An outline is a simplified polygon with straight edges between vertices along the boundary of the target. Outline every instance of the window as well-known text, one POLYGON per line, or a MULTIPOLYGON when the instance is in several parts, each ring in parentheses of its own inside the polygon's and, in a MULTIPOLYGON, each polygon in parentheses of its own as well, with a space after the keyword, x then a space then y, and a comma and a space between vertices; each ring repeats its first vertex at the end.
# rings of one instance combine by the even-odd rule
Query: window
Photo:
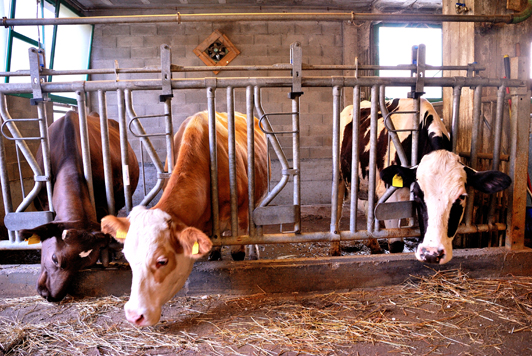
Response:
MULTIPOLYGON (((442 32, 441 27, 436 27, 425 25, 418 25, 415 27, 408 25, 398 25, 382 24, 376 26, 376 30, 378 61, 379 65, 388 65, 410 64, 412 61, 412 46, 422 44, 426 45, 426 64, 437 66, 442 66, 442 32)), ((390 98, 404 98, 411 89, 408 87, 388 87, 386 90, 386 96, 390 98)), ((442 91, 441 87, 426 87, 424 98, 431 99, 441 100, 442 96, 442 91)), ((406 77, 410 76, 410 71, 403 71, 388 70, 384 71, 380 71, 379 76, 394 77, 406 77)), ((426 77, 442 77, 442 71, 426 71, 426 77)))
MULTIPOLYGON (((8 71, 25 70, 29 69, 28 48, 33 47, 39 47, 45 50, 47 68, 59 70, 82 69, 89 69, 89 64, 93 25, 64 25, 62 26, 21 26, 8 29, 2 29, 0 42, 5 45, 0 48, 2 70, 8 71)), ((45 18, 68 17, 79 17, 79 15, 62 0, 4 0, 0 11, 4 12, 0 15, 12 18, 45 18)), ((53 102, 76 104, 74 93, 58 93, 48 95, 53 102)), ((87 75, 65 76, 50 76, 46 81, 62 82, 75 80, 80 81, 87 79, 87 75)), ((6 77, 4 82, 21 82, 25 83, 29 82, 29 77, 6 77)))

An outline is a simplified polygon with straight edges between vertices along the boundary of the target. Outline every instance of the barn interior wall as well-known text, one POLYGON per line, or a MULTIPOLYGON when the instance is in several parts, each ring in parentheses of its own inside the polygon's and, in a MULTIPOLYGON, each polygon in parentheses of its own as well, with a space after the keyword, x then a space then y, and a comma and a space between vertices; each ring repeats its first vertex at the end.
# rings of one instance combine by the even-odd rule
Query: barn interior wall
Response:
MULTIPOLYGON (((267 65, 290 62, 290 44, 296 41, 301 42, 304 64, 336 64, 353 63, 359 52, 358 43, 362 43, 364 47, 361 52, 366 53, 366 61, 370 25, 364 24, 353 24, 337 22, 292 22, 182 23, 96 25, 94 29, 93 49, 90 68, 112 68, 116 59, 120 67, 160 66, 160 44, 170 44, 172 51, 172 63, 184 66, 205 66, 192 51, 215 30, 220 30, 242 53, 229 65, 267 65)), ((302 204, 330 204, 330 187, 332 147, 332 88, 305 88, 300 104, 301 156, 302 162, 302 204)), ((174 131, 190 114, 207 109, 206 90, 174 90, 172 109, 174 131)), ((262 90, 263 107, 267 113, 291 113, 291 101, 287 98, 288 88, 282 89, 267 88, 262 90)), ((134 109, 138 115, 162 114, 164 109, 158 100, 159 92, 133 92, 134 109)), ((257 76, 291 75, 288 71, 254 71, 250 72, 220 72, 217 76, 211 72, 189 73, 174 73, 173 78, 257 76)), ((276 131, 291 131, 290 116, 272 116, 271 120, 276 131)), ((160 132, 164 126, 162 118, 142 121, 148 132, 160 132)), ((108 114, 110 118, 117 118, 116 93, 107 93, 108 114)), ((217 89, 216 94, 216 111, 226 111, 226 89, 217 89)), ((237 89, 235 95, 235 110, 245 112, 245 89, 237 89)), ((292 157, 292 138, 288 135, 280 136, 280 141, 288 158, 292 157)), ((290 188, 284 190, 275 203, 284 204, 291 201, 290 188)), ((163 139, 153 139, 154 145, 163 161, 165 145, 163 139)), ((273 183, 280 179, 280 165, 273 155, 273 183)), ((314 71, 307 74, 328 76, 345 75, 342 71, 314 71)), ((118 79, 153 78, 153 75, 121 74, 118 79)), ((93 80, 115 80, 114 75, 92 75, 93 80)), ((139 158, 139 140, 130 136, 132 145, 139 158)), ((345 90, 345 105, 352 103, 352 90, 345 90)), ((97 101, 94 97, 92 110, 97 110, 97 101)), ((360 64, 365 64, 364 58, 359 58, 360 64)))

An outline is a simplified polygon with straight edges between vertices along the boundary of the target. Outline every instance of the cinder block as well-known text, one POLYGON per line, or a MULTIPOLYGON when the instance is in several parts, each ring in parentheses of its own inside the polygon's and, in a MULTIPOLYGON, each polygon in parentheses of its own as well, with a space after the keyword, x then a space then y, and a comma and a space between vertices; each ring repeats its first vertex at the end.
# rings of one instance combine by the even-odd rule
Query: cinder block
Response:
POLYGON ((268 24, 265 22, 261 23, 257 22, 242 22, 238 25, 240 25, 240 33, 243 34, 268 34, 268 24))
POLYGON ((268 33, 271 34, 280 34, 284 35, 293 34, 295 33, 295 27, 294 22, 290 21, 286 22, 269 22, 267 23, 268 29, 268 33))
POLYGON ((321 34, 322 30, 321 23, 313 22, 296 22, 295 25, 295 34, 311 35, 312 34, 321 34))
POLYGON ((118 25, 115 24, 111 25, 104 25, 104 27, 102 27, 102 34, 104 37, 107 36, 129 36, 130 34, 130 26, 128 25, 118 25))
POLYGON ((255 43, 254 42, 253 34, 248 34, 242 33, 240 34, 232 34, 229 39, 230 39, 233 44, 241 51, 247 48, 247 45, 251 45, 255 43), (241 47, 241 46, 245 46, 246 47, 241 47))
POLYGON ((212 24, 208 23, 186 23, 185 26, 185 30, 184 34, 187 35, 200 35, 201 39, 202 42, 204 40, 203 36, 207 37, 209 35, 213 32, 213 28, 212 24))
POLYGON ((172 40, 172 36, 144 36, 143 39, 143 46, 146 47, 159 47, 163 44, 171 44, 172 40))
POLYGON ((124 47, 122 48, 97 48, 93 49, 93 56, 98 59, 108 59, 110 58, 115 59, 130 58, 130 48, 124 47))
POLYGON ((131 48, 131 58, 153 58, 157 56, 157 52, 158 52, 157 48, 153 47, 138 47, 136 48, 131 48))
POLYGON ((134 24, 130 25, 130 34, 134 36, 152 36, 157 34, 157 25, 153 24, 134 24))
POLYGON ((157 31, 157 35, 167 36, 169 35, 173 36, 174 35, 180 35, 185 34, 185 26, 175 23, 168 24, 164 23, 161 23, 156 25, 157 31))
POLYGON ((195 47, 201 43, 200 38, 198 34, 191 34, 187 35, 176 35, 171 37, 171 41, 170 43, 172 47, 172 50, 177 47, 186 45, 190 45, 195 47))
POLYGON ((108 48, 115 48, 117 45, 117 36, 94 36, 92 44, 93 48, 103 48, 101 47, 108 48))
POLYGON ((256 34, 254 40, 255 45, 262 45, 266 47, 267 46, 280 46, 281 44, 281 35, 276 34, 274 35, 266 34, 268 35, 256 34))
POLYGON ((290 46, 290 45, 295 42, 299 42, 303 47, 308 46, 308 38, 306 35, 302 34, 288 34, 281 36, 282 40, 281 42, 283 47, 288 47, 288 51, 290 46))
POLYGON ((144 43, 143 38, 144 37, 136 36, 119 36, 121 37, 117 37, 116 46, 119 47, 142 47, 144 43))

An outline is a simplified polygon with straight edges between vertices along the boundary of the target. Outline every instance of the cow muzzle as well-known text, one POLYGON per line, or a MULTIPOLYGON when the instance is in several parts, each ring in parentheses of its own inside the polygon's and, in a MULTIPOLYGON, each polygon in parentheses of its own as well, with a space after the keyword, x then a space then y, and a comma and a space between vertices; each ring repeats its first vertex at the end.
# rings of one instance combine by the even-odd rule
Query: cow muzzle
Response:
POLYGON ((441 247, 429 247, 420 245, 416 251, 416 256, 419 261, 434 264, 443 264, 447 262, 446 257, 445 250, 441 247))
POLYGON ((145 308, 141 308, 135 307, 129 302, 124 306, 125 315, 127 320, 133 324, 137 326, 151 326, 156 324, 159 320, 161 315, 161 309, 155 310, 149 310, 145 308))

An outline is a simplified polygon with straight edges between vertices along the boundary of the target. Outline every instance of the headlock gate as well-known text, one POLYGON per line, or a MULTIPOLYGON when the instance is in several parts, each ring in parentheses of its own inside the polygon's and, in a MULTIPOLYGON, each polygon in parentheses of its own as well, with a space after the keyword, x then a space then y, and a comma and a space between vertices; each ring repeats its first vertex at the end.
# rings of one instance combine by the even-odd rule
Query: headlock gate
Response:
MULTIPOLYGON (((127 130, 141 140, 157 171, 157 182, 140 204, 147 205, 163 187, 173 168, 173 150, 172 93, 184 89, 205 90, 209 122, 213 224, 213 242, 214 246, 245 244, 271 244, 305 242, 331 242, 368 239, 419 236, 419 229, 411 225, 402 228, 380 229, 377 218, 398 217, 396 208, 379 208, 393 192, 393 187, 379 201, 375 201, 375 178, 377 173, 375 164, 370 165, 368 196, 368 220, 366 229, 357 229, 357 189, 351 189, 350 229, 342 232, 338 225, 338 200, 340 137, 340 117, 343 88, 352 88, 355 108, 353 116, 353 130, 357 129, 361 90, 371 91, 371 127, 375 129, 378 110, 385 114, 384 87, 405 86, 412 88, 411 97, 417 100, 414 109, 419 115, 420 99, 426 86, 453 87, 451 130, 453 152, 457 149, 458 126, 461 89, 468 87, 474 89, 471 149, 467 154, 471 168, 477 168, 479 158, 491 158, 491 169, 499 170, 501 166, 501 140, 506 99, 506 88, 510 88, 511 104, 508 165, 508 173, 514 182, 508 192, 508 210, 502 221, 495 220, 495 200, 491 202, 487 223, 477 224, 473 221, 473 192, 469 194, 464 221, 457 233, 470 233, 506 231, 506 247, 519 249, 524 246, 524 230, 525 198, 526 176, 527 152, 523 152, 522 140, 529 135, 519 130, 520 120, 529 120, 529 82, 524 80, 483 78, 475 74, 481 69, 478 65, 458 66, 431 66, 424 63, 424 45, 419 45, 414 64, 390 67, 366 65, 306 65, 302 63, 302 49, 298 42, 290 46, 291 63, 267 66, 185 67, 172 64, 170 48, 166 45, 161 46, 161 67, 157 69, 135 68, 125 69, 121 68, 74 71, 78 74, 160 73, 161 79, 136 79, 113 81, 45 82, 46 75, 72 74, 72 71, 54 71, 42 67, 42 50, 30 49, 30 70, 2 75, 29 75, 30 83, 0 84, 0 112, 2 120, 2 134, 0 138, 0 174, 5 212, 5 224, 9 231, 9 241, 0 241, 0 249, 16 249, 39 248, 39 244, 29 246, 15 235, 14 231, 39 225, 53 220, 46 110, 44 106, 48 92, 76 92, 80 123, 85 177, 91 183, 91 172, 86 123, 87 108, 86 95, 92 92, 97 94, 101 126, 107 128, 107 113, 106 92, 116 92, 123 162, 127 162, 127 130), (250 230, 248 236, 238 233, 236 198, 236 180, 234 148, 229 153, 231 196, 231 235, 223 238, 218 219, 217 168, 215 124, 216 91, 226 89, 227 108, 230 125, 234 119, 235 89, 246 89, 246 115, 260 118, 260 126, 267 136, 269 144, 281 166, 279 183, 269 189, 267 195, 255 209, 254 195, 253 140, 248 140, 248 157, 250 230), (304 91, 314 87, 329 87, 332 91, 333 114, 331 208, 331 222, 329 231, 301 233, 301 194, 300 137, 300 101, 304 91), (14 140, 33 171, 35 184, 33 188, 18 207, 13 207, 4 149, 4 140, 14 140), (291 111, 284 114, 291 116, 292 130, 278 132, 271 123, 271 117, 281 113, 269 113, 262 106, 261 93, 262 88, 290 88, 291 111), (477 137, 481 121, 482 89, 486 87, 497 88, 495 131, 492 154, 481 153, 477 137), (33 94, 32 104, 38 107, 38 118, 28 120, 38 122, 40 137, 23 137, 17 127, 27 124, 28 119, 12 118, 6 104, 6 94, 33 94), (221 70, 291 70, 290 76, 260 77, 188 78, 172 79, 172 72, 221 70), (160 99, 164 104, 164 114, 142 116, 135 113, 132 92, 148 90, 161 92, 160 99), (154 134, 147 134, 141 120, 162 116, 165 131, 154 135, 164 136, 167 164, 167 170, 150 139, 154 134), (412 72, 412 76, 399 78, 359 76, 358 70, 400 69, 412 72), (50 212, 25 212, 43 185, 47 187, 50 212), (271 206, 272 201, 291 179, 293 180, 292 204, 281 206, 271 206), (465 77, 426 78, 424 72, 428 70, 467 70, 469 75, 465 77), (39 140, 43 151, 44 161, 44 172, 40 170, 32 153, 26 144, 26 140, 39 140), (294 232, 264 235, 262 225, 294 223, 294 232), (305 75, 313 70, 356 70, 356 76, 317 76, 305 75), (282 133, 292 137, 292 160, 288 160, 278 139, 282 133)), ((132 193, 127 174, 123 174, 127 213, 132 209, 132 193)), ((110 180, 107 130, 102 130, 106 176, 110 180)), ((370 162, 375 162, 376 148, 376 131, 371 133, 370 162)), ((111 189, 106 189, 110 212, 116 213, 111 189)), ((352 167, 357 167, 358 153, 354 149, 352 167)), ((353 169, 352 183, 356 187, 357 171, 353 169)), ((254 128, 252 123, 248 128, 248 137, 252 137, 254 128)), ((229 130, 229 141, 234 143, 234 131, 229 130)), ((417 141, 416 131, 412 130, 414 148, 417 141)), ((413 149, 412 165, 418 163, 413 149)), ((393 130, 389 131, 394 141, 393 130)))

